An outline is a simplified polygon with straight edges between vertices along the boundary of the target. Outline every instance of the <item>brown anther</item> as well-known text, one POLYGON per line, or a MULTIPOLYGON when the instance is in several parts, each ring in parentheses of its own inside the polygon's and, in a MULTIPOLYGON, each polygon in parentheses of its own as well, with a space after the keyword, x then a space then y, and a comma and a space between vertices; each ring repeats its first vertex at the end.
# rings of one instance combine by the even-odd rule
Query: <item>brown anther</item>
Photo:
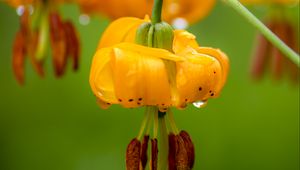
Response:
POLYGON ((179 134, 182 139, 183 139, 187 153, 188 157, 188 164, 191 170, 193 168, 195 156, 194 144, 193 143, 190 136, 189 135, 186 131, 181 131, 180 134, 179 134))
POLYGON ((175 163, 176 154, 177 140, 176 136, 172 133, 171 132, 168 136, 169 151, 168 156, 168 164, 169 170, 176 170, 176 161, 175 163))
POLYGON ((158 162, 157 164, 158 160, 157 162, 158 156, 158 148, 157 139, 151 139, 151 154, 150 169, 153 170, 157 170, 157 166, 158 162))
POLYGON ((66 39, 67 43, 66 44, 67 49, 66 50, 67 56, 71 57, 71 58, 73 61, 73 70, 77 70, 79 66, 79 56, 80 48, 78 34, 77 34, 75 29, 73 25, 70 21, 67 21, 63 23, 64 31, 65 29, 66 39))
POLYGON ((185 145, 185 143, 181 137, 182 136, 176 135, 176 140, 177 138, 176 143, 177 141, 176 148, 176 154, 175 158, 176 170, 190 170, 189 163, 188 155, 185 145))
POLYGON ((22 33, 19 30, 16 35, 13 46, 12 66, 13 68, 14 74, 19 84, 22 85, 24 84, 24 70, 25 52, 25 39, 22 33))
POLYGON ((139 170, 140 160, 140 156, 141 144, 139 140, 135 138, 128 144, 126 154, 126 169, 129 170, 139 170))
POLYGON ((149 135, 145 135, 143 138, 141 149, 141 154, 140 159, 141 157, 141 162, 142 170, 144 170, 146 166, 148 158, 147 156, 148 144, 149 139, 149 135))
POLYGON ((66 49, 67 46, 66 45, 67 40, 66 39, 66 34, 64 29, 63 24, 59 15, 55 12, 51 12, 49 16, 50 30, 50 35, 52 51, 52 59, 54 67, 55 73, 55 75, 59 77, 63 75, 64 71, 65 71, 67 54, 66 49))

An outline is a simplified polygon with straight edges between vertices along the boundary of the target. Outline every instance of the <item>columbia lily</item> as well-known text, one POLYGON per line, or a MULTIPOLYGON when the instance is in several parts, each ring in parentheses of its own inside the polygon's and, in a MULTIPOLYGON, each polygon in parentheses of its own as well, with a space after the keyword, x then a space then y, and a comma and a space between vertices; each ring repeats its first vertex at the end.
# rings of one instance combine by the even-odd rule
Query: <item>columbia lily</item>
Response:
POLYGON ((44 73, 43 64, 45 59, 49 41, 52 49, 52 60, 56 76, 60 77, 64 74, 68 56, 73 60, 73 70, 78 70, 79 52, 80 49, 78 36, 74 27, 71 21, 63 21, 60 16, 57 10, 58 4, 65 1, 57 1, 19 0, 12 0, 7 2, 8 4, 16 8, 18 13, 20 16, 20 30, 17 32, 13 47, 13 68, 15 76, 19 84, 24 84, 24 68, 26 55, 28 56, 37 73, 42 77, 44 77, 44 73))
MULTIPOLYGON (((167 169, 172 170, 180 169, 187 170, 193 168, 195 155, 194 150, 194 146, 190 136, 186 131, 179 131, 175 124, 171 107, 180 109, 184 109, 188 104, 193 103, 199 107, 203 104, 210 98, 218 97, 226 81, 229 66, 227 56, 220 50, 208 47, 199 47, 194 35, 184 30, 174 30, 171 26, 164 22, 160 21, 160 14, 154 15, 160 12, 155 10, 151 22, 147 16, 144 20, 130 17, 121 18, 111 23, 103 34, 96 52, 93 59, 90 74, 90 86, 101 108, 107 108, 113 104, 119 104, 126 108, 145 107, 145 116, 139 134, 129 143, 126 153, 126 169, 133 170, 145 169, 148 158, 147 150, 149 141, 151 138, 151 149, 150 168, 155 170, 159 169, 163 170, 167 169), (150 130, 153 124, 152 136, 150 130)), ((156 5, 160 7, 159 1, 156 1, 156 5)))
MULTIPOLYGON (((299 81, 299 70, 297 66, 286 57, 275 47, 262 35, 258 33, 255 44, 256 45, 254 50, 251 71, 251 75, 256 79, 260 79, 263 75, 267 68, 268 63, 270 63, 271 72, 273 79, 278 80, 282 78, 285 71, 288 73, 290 78, 293 82, 298 83, 299 81)), ((242 2, 247 5, 268 5, 269 7, 268 15, 265 19, 265 23, 270 30, 274 33, 293 50, 299 53, 299 43, 297 37, 297 26, 293 24, 293 19, 289 18, 288 11, 294 5, 299 5, 299 0, 243 0, 242 2)))

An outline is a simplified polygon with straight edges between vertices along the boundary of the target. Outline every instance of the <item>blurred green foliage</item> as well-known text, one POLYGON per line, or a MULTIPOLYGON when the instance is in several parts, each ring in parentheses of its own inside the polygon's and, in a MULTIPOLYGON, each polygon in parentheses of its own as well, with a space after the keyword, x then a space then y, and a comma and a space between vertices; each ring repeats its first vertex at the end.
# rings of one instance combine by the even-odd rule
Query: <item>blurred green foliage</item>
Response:
MULTIPOLYGON (((119 106, 114 106, 107 110, 99 109, 88 84, 89 70, 92 58, 100 36, 109 22, 108 19, 93 17, 89 26, 83 26, 78 23, 79 9, 75 6, 65 6, 61 8, 64 18, 71 18, 80 34, 82 48, 80 70, 76 73, 72 73, 70 64, 65 76, 59 80, 54 77, 50 56, 48 57, 46 66, 47 74, 45 79, 40 79, 33 70, 28 61, 26 68, 26 85, 20 88, 13 76, 11 65, 11 54, 12 42, 19 27, 16 11, 1 2, 0 7, 0 130, 0 170, 92 170, 109 169, 118 170, 125 169, 125 154, 126 146, 133 137, 137 135, 144 109, 124 109, 119 106)), ((255 29, 228 7, 219 3, 209 16, 202 22, 192 26, 188 29, 196 35, 199 43, 203 46, 218 47, 227 53, 231 62, 231 69, 228 81, 220 98, 210 100, 208 106, 200 110, 191 106, 184 110, 174 112, 179 127, 190 132, 196 147, 196 170, 298 170, 299 164, 299 87, 292 84, 286 79, 280 82, 274 82, 269 76, 261 82, 253 82, 249 77, 249 62, 255 33, 255 29)), ((264 13, 263 9, 252 9, 259 17, 264 13)), ((298 6, 296 13, 300 14, 298 6)))

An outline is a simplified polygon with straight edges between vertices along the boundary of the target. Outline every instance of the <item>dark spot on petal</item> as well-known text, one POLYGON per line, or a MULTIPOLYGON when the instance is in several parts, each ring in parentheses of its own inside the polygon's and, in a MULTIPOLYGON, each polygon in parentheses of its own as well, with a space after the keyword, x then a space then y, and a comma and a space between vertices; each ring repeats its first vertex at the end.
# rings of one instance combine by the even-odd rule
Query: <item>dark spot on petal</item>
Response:
POLYGON ((141 103, 139 102, 136 103, 139 105, 141 105, 141 103))
POLYGON ((107 105, 111 105, 111 103, 106 103, 107 105))
POLYGON ((119 102, 122 102, 122 99, 118 99, 119 102))
POLYGON ((214 96, 214 93, 211 93, 211 96, 214 96))
POLYGON ((189 99, 185 99, 185 102, 189 101, 187 100, 189 99))
POLYGON ((164 106, 166 104, 163 103, 160 105, 164 106))
POLYGON ((199 91, 203 90, 202 89, 202 87, 199 87, 199 91))
POLYGON ((132 99, 130 99, 127 101, 131 102, 134 100, 132 99))
POLYGON ((142 99, 143 98, 139 98, 138 101, 141 101, 142 99))
POLYGON ((209 92, 210 93, 212 93, 211 89, 209 92))
POLYGON ((216 74, 216 71, 214 71, 214 74, 216 74))

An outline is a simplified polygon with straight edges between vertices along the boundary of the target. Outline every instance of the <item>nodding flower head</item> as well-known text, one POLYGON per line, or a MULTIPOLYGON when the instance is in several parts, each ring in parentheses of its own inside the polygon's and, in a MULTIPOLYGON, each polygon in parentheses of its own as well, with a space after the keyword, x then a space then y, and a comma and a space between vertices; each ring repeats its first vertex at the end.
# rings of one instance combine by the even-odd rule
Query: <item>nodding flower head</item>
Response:
POLYGON ((180 169, 185 170, 192 169, 195 155, 193 143, 189 135, 186 131, 179 131, 175 124, 172 112, 170 108, 173 107, 181 109, 185 108, 188 104, 206 101, 210 98, 218 97, 226 81, 229 66, 227 57, 221 50, 208 47, 202 47, 198 45, 193 34, 183 30, 173 30, 171 26, 163 22, 151 23, 147 16, 144 20, 136 18, 127 17, 118 19, 109 25, 103 35, 93 59, 90 74, 90 85, 94 94, 97 98, 99 105, 103 108, 107 108, 113 104, 119 104, 126 108, 145 107, 145 116, 138 136, 129 143, 126 154, 126 166, 128 170, 133 170, 144 169, 148 159, 147 154, 148 142, 151 138, 151 152, 150 167, 153 169, 166 169, 173 170, 180 169), (153 135, 150 135, 150 130, 153 121, 153 135), (158 139, 158 130, 160 131, 158 139))
POLYGON ((145 106, 157 106, 162 111, 170 107, 184 108, 188 104, 193 102, 206 100, 210 98, 217 97, 225 83, 228 70, 228 61, 226 55, 218 49, 207 47, 199 47, 195 40, 195 36, 188 32, 183 30, 175 30, 168 33, 171 34, 171 49, 167 50, 152 45, 169 46, 170 42, 159 43, 170 39, 166 34, 161 34, 157 27, 150 27, 148 32, 137 34, 138 36, 146 35, 145 42, 152 41, 151 47, 138 44, 135 43, 135 39, 143 39, 140 37, 136 38, 136 34, 143 31, 137 31, 139 27, 147 23, 151 25, 147 19, 143 20, 135 18, 122 18, 113 22, 107 29, 102 37, 97 51, 94 56, 90 74, 90 85, 100 104, 104 108, 114 104, 119 104, 127 108, 131 108, 145 106), (154 34, 149 36, 151 29, 154 34))

